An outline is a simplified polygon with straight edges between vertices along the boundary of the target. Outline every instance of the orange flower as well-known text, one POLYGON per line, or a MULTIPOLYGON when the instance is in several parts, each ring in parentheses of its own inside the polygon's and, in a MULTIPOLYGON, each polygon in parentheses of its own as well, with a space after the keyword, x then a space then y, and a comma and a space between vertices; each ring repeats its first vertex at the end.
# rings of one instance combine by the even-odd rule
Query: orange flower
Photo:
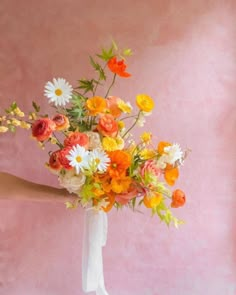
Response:
POLYGON ((79 132, 71 132, 68 137, 65 138, 64 143, 65 147, 71 146, 69 147, 71 147, 78 144, 83 147, 87 148, 89 141, 89 136, 88 138, 87 134, 79 132))
POLYGON ((105 207, 102 207, 103 211, 105 212, 109 212, 112 208, 115 202, 115 198, 114 194, 108 194, 105 198, 105 199, 108 203, 109 204, 105 207))
POLYGON ((55 122, 48 118, 40 118, 33 123, 32 128, 32 136, 38 140, 38 141, 42 141, 46 140, 51 136, 52 132, 56 129, 56 125, 55 122))
POLYGON ((124 62, 124 60, 119 61, 118 62, 116 57, 111 58, 108 62, 108 66, 112 73, 113 72, 115 74, 119 75, 121 77, 129 77, 132 75, 130 74, 125 71, 127 66, 126 65, 124 62))
POLYGON ((68 129, 70 125, 69 120, 65 115, 61 114, 56 114, 53 118, 52 120, 55 122, 56 126, 56 130, 64 130, 68 129))
POLYGON ((54 170, 59 170, 63 167, 62 166, 59 160, 60 150, 56 150, 58 151, 53 151, 55 152, 51 153, 49 160, 49 167, 53 169, 54 170))
POLYGON ((119 177, 126 172, 126 169, 130 166, 131 162, 131 156, 126 152, 121 150, 118 150, 110 152, 108 154, 110 158, 110 165, 108 168, 108 172, 111 177, 119 177))
POLYGON ((121 177, 113 178, 111 182, 111 185, 112 191, 118 194, 122 193, 127 192, 132 180, 131 179, 129 176, 122 175, 121 177))
POLYGON ((145 195, 143 199, 143 201, 144 205, 148 208, 153 208, 157 206, 158 206, 161 201, 163 197, 162 194, 158 193, 154 193, 154 195, 150 197, 150 196, 145 195))
POLYGON ((173 167, 172 165, 167 165, 164 173, 164 177, 167 183, 171 186, 173 186, 179 175, 179 171, 177 167, 173 167))
POLYGON ((172 200, 171 207, 173 208, 177 208, 183 206, 185 204, 186 200, 184 192, 179 189, 177 189, 173 192, 172 196, 172 200))
POLYGON ((120 98, 113 96, 109 96, 106 101, 107 103, 107 107, 109 111, 109 112, 112 116, 116 118, 120 116, 122 112, 121 111, 119 107, 118 108, 118 103, 120 100, 120 98))
POLYGON ((164 148, 172 145, 170 144, 172 143, 162 141, 160 142, 159 143, 157 149, 158 153, 162 155, 163 153, 164 155, 164 148))
POLYGON ((86 102, 86 106, 89 111, 89 115, 94 116, 98 115, 99 114, 104 112, 106 108, 106 100, 103 98, 99 96, 95 96, 91 98, 89 98, 86 102))
POLYGON ((125 193, 120 194, 116 194, 115 199, 117 202, 123 205, 126 205, 129 201, 137 196, 138 192, 137 186, 136 186, 133 184, 132 183, 129 187, 127 192, 125 193))
POLYGON ((105 136, 115 137, 117 135, 118 129, 118 125, 117 121, 115 121, 113 116, 109 114, 106 114, 102 116, 99 121, 98 124, 97 128, 100 133, 105 136))

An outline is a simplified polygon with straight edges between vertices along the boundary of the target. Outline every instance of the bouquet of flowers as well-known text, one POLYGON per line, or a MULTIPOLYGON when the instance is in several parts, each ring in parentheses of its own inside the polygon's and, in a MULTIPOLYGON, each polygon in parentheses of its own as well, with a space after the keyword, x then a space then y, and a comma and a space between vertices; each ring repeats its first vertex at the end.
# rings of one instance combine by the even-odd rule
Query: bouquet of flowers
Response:
POLYGON ((49 158, 46 167, 58 177, 60 185, 78 196, 74 203, 66 202, 67 208, 75 208, 79 205, 84 207, 107 212, 114 207, 118 209, 127 206, 134 210, 141 206, 146 207, 168 225, 172 224, 177 227, 183 222, 172 215, 171 208, 176 208, 185 204, 185 193, 179 189, 171 191, 170 187, 174 185, 179 175, 179 168, 183 163, 187 153, 176 143, 165 142, 153 143, 151 132, 143 132, 135 142, 131 133, 134 127, 143 125, 146 119, 151 113, 155 104, 153 99, 148 94, 137 94, 136 99, 136 106, 134 107, 126 100, 110 94, 112 87, 118 78, 128 78, 132 75, 126 71, 126 60, 132 53, 131 49, 119 50, 114 43, 109 49, 102 49, 102 52, 94 57, 90 57, 90 62, 95 72, 96 78, 88 79, 79 79, 77 87, 72 87, 65 79, 59 78, 46 83, 44 94, 55 111, 54 116, 50 117, 46 114, 41 114, 40 106, 36 103, 32 102, 33 110, 26 116, 14 101, 0 118, 0 132, 15 131, 17 127, 25 128, 31 130, 33 138, 38 142, 40 147, 44 148, 46 144, 50 144, 54 147, 49 153, 49 158), (104 91, 104 95, 97 95, 98 90, 104 91))

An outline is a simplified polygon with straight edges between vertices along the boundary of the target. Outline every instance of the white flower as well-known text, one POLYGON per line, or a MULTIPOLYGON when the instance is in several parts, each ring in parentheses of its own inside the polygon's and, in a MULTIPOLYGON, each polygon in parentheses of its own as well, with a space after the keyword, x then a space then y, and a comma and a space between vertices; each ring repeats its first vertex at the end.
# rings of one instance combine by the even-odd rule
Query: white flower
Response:
POLYGON ((180 144, 173 144, 173 145, 165 147, 164 150, 165 153, 167 157, 167 161, 165 161, 169 164, 173 164, 177 161, 178 161, 182 162, 181 161, 183 157, 183 153, 179 145, 180 144))
POLYGON ((92 169, 94 168, 100 172, 105 172, 110 162, 110 158, 108 156, 103 150, 95 149, 94 150, 90 152, 89 157, 89 162, 92 169))
POLYGON ((61 186, 65 188, 71 193, 76 193, 78 194, 83 184, 85 183, 86 177, 83 173, 77 174, 75 174, 75 170, 73 169, 71 170, 66 170, 66 171, 63 175, 62 172, 59 176, 59 182, 61 186))
POLYGON ((167 164, 166 164, 168 159, 166 155, 162 155, 157 161, 157 164, 158 168, 163 169, 165 169, 167 164))
POLYGON ((89 138, 89 144, 88 149, 91 150, 98 148, 102 148, 102 146, 99 133, 91 131, 85 132, 89 138))
POLYGON ((85 150, 85 148, 77 144, 77 145, 72 148, 69 153, 70 154, 66 156, 69 161, 70 161, 69 164, 76 169, 76 173, 78 174, 84 169, 88 168, 88 156, 89 152, 85 150))
POLYGON ((49 98, 49 102, 51 103, 52 102, 57 106, 64 106, 69 102, 72 97, 72 93, 73 89, 72 87, 65 79, 61 78, 55 79, 54 77, 53 82, 47 82, 45 86, 45 91, 44 93, 47 98, 49 98))
POLYGON ((143 114, 144 113, 140 113, 137 123, 137 124, 139 127, 143 127, 146 122, 146 120, 143 114))

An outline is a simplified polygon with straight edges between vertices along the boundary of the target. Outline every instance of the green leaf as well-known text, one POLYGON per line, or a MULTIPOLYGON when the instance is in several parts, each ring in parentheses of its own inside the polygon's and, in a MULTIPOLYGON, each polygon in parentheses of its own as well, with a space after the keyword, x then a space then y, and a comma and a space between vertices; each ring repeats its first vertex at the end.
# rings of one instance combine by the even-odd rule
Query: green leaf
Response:
POLYGON ((35 112, 39 112, 40 110, 40 106, 36 104, 37 103, 33 101, 32 103, 33 109, 34 107, 35 112))
POLYGON ((123 52, 124 57, 125 56, 129 56, 133 55, 133 54, 132 50, 128 48, 129 49, 124 49, 123 52))
POLYGON ((106 49, 102 48, 102 52, 101 54, 97 54, 97 56, 106 62, 110 60, 114 55, 114 47, 113 45, 108 49, 106 49))

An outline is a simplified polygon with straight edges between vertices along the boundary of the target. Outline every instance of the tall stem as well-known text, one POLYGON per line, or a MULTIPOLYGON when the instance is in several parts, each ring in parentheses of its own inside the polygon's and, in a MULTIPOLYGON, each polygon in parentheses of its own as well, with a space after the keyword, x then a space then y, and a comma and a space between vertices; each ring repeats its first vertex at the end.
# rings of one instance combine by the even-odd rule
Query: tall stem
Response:
POLYGON ((116 74, 114 74, 112 82, 109 88, 108 89, 107 93, 106 93, 105 97, 106 99, 111 89, 115 82, 116 76, 116 74))
POLYGON ((122 137, 124 138, 129 132, 131 129, 132 131, 132 129, 137 123, 139 119, 141 112, 140 110, 135 121, 132 125, 125 133, 122 137))

